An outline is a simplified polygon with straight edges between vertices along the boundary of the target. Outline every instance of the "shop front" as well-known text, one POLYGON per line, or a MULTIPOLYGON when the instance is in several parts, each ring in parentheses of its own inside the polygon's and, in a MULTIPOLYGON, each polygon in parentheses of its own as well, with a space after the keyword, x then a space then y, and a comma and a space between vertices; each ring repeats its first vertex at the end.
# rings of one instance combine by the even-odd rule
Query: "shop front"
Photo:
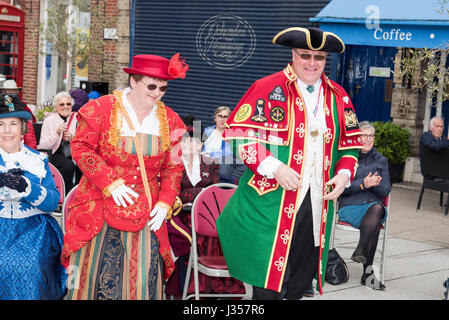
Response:
MULTIPOLYGON (((359 120, 378 121, 391 121, 408 129, 411 134, 413 157, 407 160, 403 181, 421 182, 422 178, 419 168, 418 150, 419 138, 423 131, 427 131, 430 118, 436 115, 445 117, 445 133, 447 134, 449 115, 449 101, 443 101, 442 97, 443 87, 438 96, 433 98, 425 90, 421 92, 416 91, 408 80, 399 76, 400 60, 410 55, 418 49, 435 49, 437 53, 434 62, 447 70, 448 63, 447 59, 449 32, 449 17, 447 9, 448 1, 432 0, 427 1, 415 0, 333 0, 310 20, 319 24, 321 28, 338 34, 346 45, 346 51, 332 64, 332 74, 345 88, 351 96, 359 120)), ((436 81, 443 83, 441 75, 435 74, 436 81)))
MULTIPOLYGON (((394 78, 394 61, 396 57, 400 58, 406 54, 405 48, 422 48, 442 50, 439 63, 447 64, 445 52, 448 48, 449 30, 449 17, 441 0, 422 1, 418 0, 398 0, 394 1, 382 0, 377 1, 363 0, 332 0, 326 7, 310 20, 319 24, 321 28, 338 34, 347 46, 346 52, 334 63, 332 71, 334 75, 352 95, 359 120, 383 121, 392 119, 396 121, 404 120, 403 113, 395 114, 394 97, 402 88, 402 79, 394 78)), ((437 114, 449 119, 449 105, 426 100, 425 105, 418 107, 415 119, 424 119, 420 127, 426 129, 431 116, 437 114)), ((448 124, 446 119, 446 128, 448 124)))

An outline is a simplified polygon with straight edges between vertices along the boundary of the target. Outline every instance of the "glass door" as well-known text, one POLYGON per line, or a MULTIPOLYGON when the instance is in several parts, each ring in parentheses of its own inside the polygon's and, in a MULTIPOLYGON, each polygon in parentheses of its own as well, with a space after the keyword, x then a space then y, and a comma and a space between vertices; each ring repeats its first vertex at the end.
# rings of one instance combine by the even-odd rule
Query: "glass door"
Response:
POLYGON ((19 43, 19 32, 15 31, 10 31, 0 30, 0 82, 2 78, 6 79, 12 79, 17 81, 18 73, 18 65, 19 43))

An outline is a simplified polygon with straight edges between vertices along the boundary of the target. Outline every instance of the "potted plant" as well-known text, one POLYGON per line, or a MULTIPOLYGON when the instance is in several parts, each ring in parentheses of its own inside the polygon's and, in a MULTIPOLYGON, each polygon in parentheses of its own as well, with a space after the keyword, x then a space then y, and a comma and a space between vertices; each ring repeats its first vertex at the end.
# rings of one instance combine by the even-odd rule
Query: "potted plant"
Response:
POLYGON ((378 121, 372 123, 376 131, 376 138, 373 146, 388 160, 389 167, 390 181, 393 185, 393 183, 402 181, 402 177, 405 163, 405 159, 411 155, 411 150, 410 139, 411 135, 408 130, 390 122, 382 122, 378 121))

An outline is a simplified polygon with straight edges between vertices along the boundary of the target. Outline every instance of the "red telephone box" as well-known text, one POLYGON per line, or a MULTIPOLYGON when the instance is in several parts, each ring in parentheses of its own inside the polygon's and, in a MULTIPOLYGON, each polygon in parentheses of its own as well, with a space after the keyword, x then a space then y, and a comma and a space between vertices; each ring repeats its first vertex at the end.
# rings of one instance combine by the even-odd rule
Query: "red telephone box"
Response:
POLYGON ((18 87, 22 87, 23 83, 23 72, 24 50, 24 34, 25 26, 24 21, 25 13, 14 6, 4 3, 0 3, 0 74, 4 76, 7 79, 12 79, 16 81, 18 87))

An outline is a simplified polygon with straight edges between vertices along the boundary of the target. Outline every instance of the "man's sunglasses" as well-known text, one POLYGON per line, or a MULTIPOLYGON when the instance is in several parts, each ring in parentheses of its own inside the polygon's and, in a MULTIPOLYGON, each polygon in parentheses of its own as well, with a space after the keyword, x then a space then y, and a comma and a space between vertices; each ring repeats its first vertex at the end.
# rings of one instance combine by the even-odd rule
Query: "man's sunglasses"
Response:
MULTIPOLYGON (((147 86, 148 90, 153 91, 159 87, 155 84, 148 84, 147 86)), ((168 90, 168 86, 166 85, 162 86, 160 86, 159 89, 161 92, 164 92, 168 90)))
POLYGON ((302 59, 305 60, 309 60, 313 57, 314 60, 317 61, 324 61, 326 59, 326 55, 314 55, 306 53, 298 53, 295 49, 296 54, 302 59))

